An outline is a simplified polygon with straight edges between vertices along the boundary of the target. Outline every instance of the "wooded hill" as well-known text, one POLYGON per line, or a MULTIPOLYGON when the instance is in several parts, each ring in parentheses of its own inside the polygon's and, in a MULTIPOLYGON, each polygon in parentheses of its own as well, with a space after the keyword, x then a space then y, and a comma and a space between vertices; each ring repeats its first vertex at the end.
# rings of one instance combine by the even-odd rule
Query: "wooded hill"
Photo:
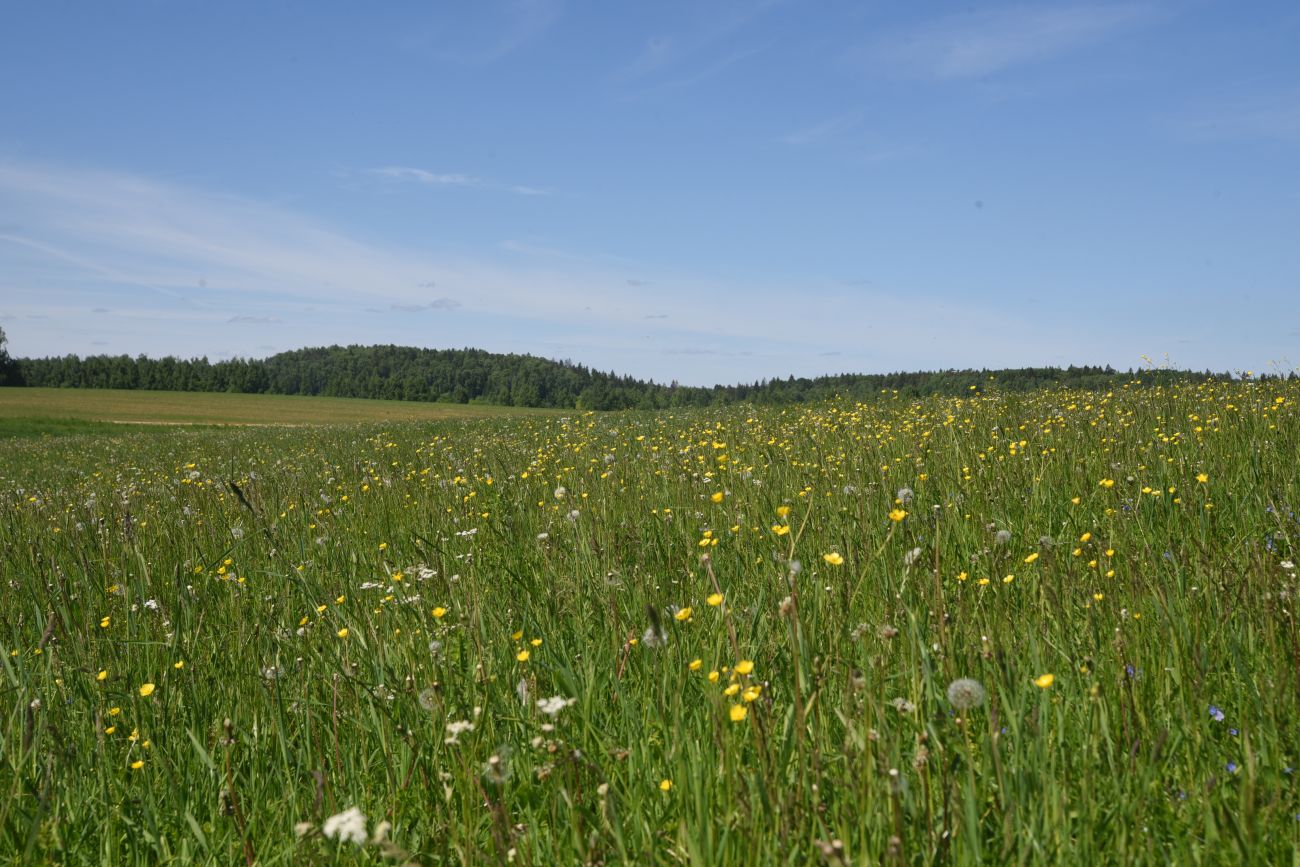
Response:
POLYGON ((100 388, 310 395, 603 410, 632 408, 651 409, 736 403, 787 404, 840 396, 866 400, 895 392, 904 396, 970 394, 971 387, 1023 391, 1051 385, 1103 390, 1138 378, 1145 384, 1228 379, 1230 375, 1167 370, 1144 370, 1138 374, 1097 366, 831 375, 811 379, 790 377, 729 386, 695 387, 656 383, 592 369, 580 364, 515 354, 497 354, 475 349, 428 349, 407 347, 355 345, 299 349, 260 359, 209 360, 118 356, 68 356, 8 361, 7 370, 0 370, 0 383, 38 387, 100 388))

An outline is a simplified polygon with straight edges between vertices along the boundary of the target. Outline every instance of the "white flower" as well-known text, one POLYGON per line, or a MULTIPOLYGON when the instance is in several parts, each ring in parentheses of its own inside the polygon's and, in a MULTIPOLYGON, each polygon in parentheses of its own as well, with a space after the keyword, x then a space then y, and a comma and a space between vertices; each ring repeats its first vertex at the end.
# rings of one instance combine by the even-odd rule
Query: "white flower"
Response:
POLYGON ((644 631, 641 641, 644 647, 653 649, 662 647, 667 644, 668 638, 667 633, 656 629, 654 626, 650 626, 644 631))
POLYGON ((1294 562, 1290 560, 1285 560, 1280 563, 1282 569, 1290 571, 1296 569, 1294 562))
POLYGON ((549 533, 545 532, 540 532, 542 533, 538 533, 536 537, 538 541, 546 541, 549 537, 549 533))
POLYGON ((541 699, 537 701, 537 706, 540 711, 549 716, 555 717, 565 708, 572 704, 576 703, 576 699, 557 695, 547 698, 541 699))
POLYGON ((357 807, 352 807, 342 813, 332 816, 325 821, 322 827, 322 832, 325 837, 343 842, 350 841, 360 846, 364 846, 368 842, 367 821, 366 817, 357 807))
POLYGON ((567 489, 563 486, 557 486, 554 491, 554 495, 555 499, 560 500, 564 499, 567 495, 567 489))
POLYGON ((910 567, 919 559, 923 552, 921 547, 916 547, 905 553, 904 558, 904 565, 910 567))
POLYGON ((450 722, 446 725, 446 730, 449 736, 444 739, 444 744, 457 744, 459 736, 465 732, 474 730, 474 723, 462 720, 450 722))
POLYGON ((957 710, 962 711, 981 705, 985 701, 986 693, 984 687, 976 680, 969 678, 959 678, 950 683, 946 691, 948 700, 957 710))

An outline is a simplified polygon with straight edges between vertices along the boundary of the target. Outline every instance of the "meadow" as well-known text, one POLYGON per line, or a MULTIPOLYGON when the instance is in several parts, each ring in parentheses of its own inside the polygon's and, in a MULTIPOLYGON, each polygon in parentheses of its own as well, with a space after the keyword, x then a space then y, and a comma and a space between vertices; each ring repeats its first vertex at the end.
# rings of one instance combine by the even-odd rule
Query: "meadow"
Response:
POLYGON ((0 859, 11 863, 202 864, 996 864, 1295 863, 1300 834, 1300 635, 1295 616, 1300 384, 1250 381, 1090 392, 1059 390, 909 401, 894 395, 789 408, 534 416, 328 425, 101 431, 0 442, 3 689, 0 693, 0 859))
POLYGON ((0 388, 0 438, 83 433, 123 433, 125 425, 150 426, 311 425, 457 419, 552 414, 556 411, 468 404, 430 403, 309 396, 59 388, 0 388))

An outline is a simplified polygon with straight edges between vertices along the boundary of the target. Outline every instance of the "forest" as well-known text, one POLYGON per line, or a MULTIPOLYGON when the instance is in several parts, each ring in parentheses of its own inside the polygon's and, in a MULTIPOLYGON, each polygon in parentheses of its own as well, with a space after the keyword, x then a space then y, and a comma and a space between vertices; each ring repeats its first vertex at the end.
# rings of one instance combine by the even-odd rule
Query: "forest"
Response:
POLYGON ((1232 379, 1231 374, 1158 369, 1120 372, 1109 366, 1034 367, 996 370, 972 369, 776 378, 743 384, 702 387, 658 383, 590 368, 581 364, 518 354, 499 354, 476 349, 430 349, 388 345, 305 348, 281 353, 262 359, 159 358, 100 355, 10 359, 0 344, 0 385, 39 387, 128 389, 305 395, 600 410, 651 409, 743 403, 786 405, 840 396, 860 400, 895 394, 907 397, 964 394, 981 390, 1028 391, 1048 385, 1100 390, 1136 380, 1146 385, 1232 379))

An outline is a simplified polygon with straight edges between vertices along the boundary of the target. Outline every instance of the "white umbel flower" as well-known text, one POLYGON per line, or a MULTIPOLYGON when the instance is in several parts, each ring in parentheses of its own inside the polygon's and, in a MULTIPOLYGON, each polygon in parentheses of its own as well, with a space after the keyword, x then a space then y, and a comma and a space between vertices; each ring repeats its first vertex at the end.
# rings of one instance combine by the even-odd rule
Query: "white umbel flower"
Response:
POLYGON ((343 842, 349 841, 363 847, 368 841, 367 818, 357 807, 352 807, 345 811, 330 817, 322 824, 322 832, 325 837, 343 842))
POLYGON ((576 699, 557 695, 548 698, 544 698, 537 701, 537 706, 540 711, 548 716, 555 717, 567 707, 572 704, 576 703, 576 699))

